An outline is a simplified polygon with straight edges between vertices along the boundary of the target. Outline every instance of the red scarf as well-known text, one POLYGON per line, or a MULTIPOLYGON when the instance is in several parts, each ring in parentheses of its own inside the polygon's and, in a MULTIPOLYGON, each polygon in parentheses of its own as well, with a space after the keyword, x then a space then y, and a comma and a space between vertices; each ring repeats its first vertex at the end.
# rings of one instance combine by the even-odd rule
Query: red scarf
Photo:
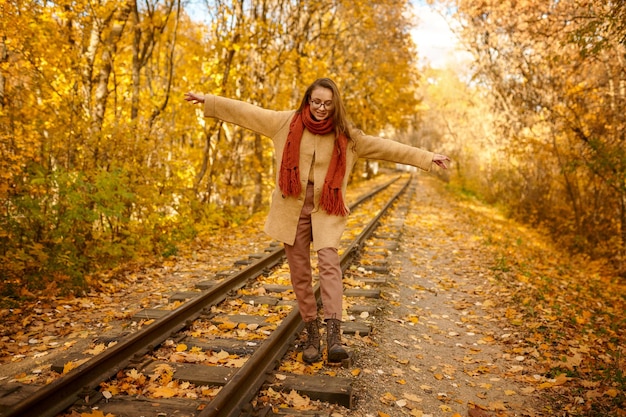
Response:
MULTIPOLYGON (((331 117, 320 121, 314 119, 307 104, 303 111, 295 114, 290 124, 290 129, 284 149, 281 163, 279 179, 279 187, 285 196, 292 196, 297 197, 301 192, 299 165, 300 143, 305 126, 312 133, 322 135, 330 133, 334 130, 334 123, 331 117)), ((324 183, 320 200, 320 204, 329 215, 346 216, 348 211, 344 204, 341 191, 342 184, 346 170, 346 153, 348 138, 343 134, 339 134, 336 138, 333 152, 324 183)))

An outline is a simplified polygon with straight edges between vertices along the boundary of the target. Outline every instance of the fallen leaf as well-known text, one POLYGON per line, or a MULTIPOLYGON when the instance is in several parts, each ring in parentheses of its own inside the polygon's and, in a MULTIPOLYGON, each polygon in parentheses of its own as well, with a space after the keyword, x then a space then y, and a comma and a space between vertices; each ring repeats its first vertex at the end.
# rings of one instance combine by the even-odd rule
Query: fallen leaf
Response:
POLYGON ((152 395, 156 398, 171 398, 175 396, 177 392, 177 391, 167 387, 156 387, 152 393, 152 395))
POLYGON ((419 397, 414 394, 410 393, 404 393, 403 396, 406 399, 413 402, 421 402, 422 400, 423 399, 419 397))
POLYGON ((406 406, 407 405, 407 401, 402 399, 401 400, 397 400, 395 403, 397 406, 402 408, 406 406))
POLYGON ((386 392, 381 398, 380 396, 380 401, 385 404, 390 405, 394 403, 397 399, 394 395, 388 392, 386 392))
POLYGON ((495 401, 497 402, 493 402, 489 403, 489 408, 494 411, 506 411, 507 409, 506 405, 501 401, 495 401))

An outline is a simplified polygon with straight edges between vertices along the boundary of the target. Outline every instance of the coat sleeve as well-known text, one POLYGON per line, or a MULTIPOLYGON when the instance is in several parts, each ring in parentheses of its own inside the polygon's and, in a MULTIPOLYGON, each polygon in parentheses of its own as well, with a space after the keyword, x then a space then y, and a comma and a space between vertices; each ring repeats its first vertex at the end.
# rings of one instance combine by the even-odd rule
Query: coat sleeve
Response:
POLYGON ((356 130, 350 133, 355 140, 355 146, 356 152, 359 158, 373 159, 386 161, 415 166, 423 170, 427 171, 431 170, 434 153, 415 147, 399 143, 392 140, 366 135, 360 131, 356 130))
POLYGON ((211 95, 205 95, 204 112, 204 117, 210 117, 238 125, 271 138, 290 121, 294 113, 293 111, 277 111, 265 109, 255 105, 237 100, 211 95))

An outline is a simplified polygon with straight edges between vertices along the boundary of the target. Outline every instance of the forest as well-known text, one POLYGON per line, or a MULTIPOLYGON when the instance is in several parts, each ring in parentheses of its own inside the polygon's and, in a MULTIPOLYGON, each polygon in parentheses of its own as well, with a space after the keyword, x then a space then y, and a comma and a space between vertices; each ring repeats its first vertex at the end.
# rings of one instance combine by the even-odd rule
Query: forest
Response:
MULTIPOLYGON (((472 59, 464 71, 419 65, 419 52, 409 33, 419 20, 410 1, 268 0, 68 0, 50 1, 0 0, 0 294, 15 299, 37 290, 74 292, 88 286, 92 275, 130 263, 149 263, 172 256, 192 241, 264 212, 273 186, 273 157, 270 139, 203 117, 200 109, 182 100, 187 91, 224 95, 276 110, 296 108, 307 85, 320 76, 332 77, 340 87, 352 122, 363 131, 449 155, 453 169, 439 174, 450 189, 499 207, 508 215, 550 235, 559 247, 609 266, 619 275, 626 276, 626 4, 609 0, 542 1, 538 0, 444 0, 430 2, 444 14, 472 59)), ((366 160, 354 175, 353 182, 373 174, 366 160)))

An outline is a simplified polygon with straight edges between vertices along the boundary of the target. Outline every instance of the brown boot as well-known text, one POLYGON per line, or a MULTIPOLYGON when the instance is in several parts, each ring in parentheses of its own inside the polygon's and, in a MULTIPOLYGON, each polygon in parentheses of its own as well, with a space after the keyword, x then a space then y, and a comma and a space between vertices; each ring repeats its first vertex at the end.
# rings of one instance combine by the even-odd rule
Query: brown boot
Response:
POLYGON ((344 359, 348 359, 348 353, 345 348, 341 344, 341 321, 337 319, 326 319, 327 329, 327 344, 328 362, 340 362, 344 359))
POLYGON ((303 358, 304 362, 311 363, 318 361, 320 358, 320 342, 319 323, 317 319, 309 322, 305 322, 305 326, 307 334, 307 341, 304 347, 303 354, 303 358))

